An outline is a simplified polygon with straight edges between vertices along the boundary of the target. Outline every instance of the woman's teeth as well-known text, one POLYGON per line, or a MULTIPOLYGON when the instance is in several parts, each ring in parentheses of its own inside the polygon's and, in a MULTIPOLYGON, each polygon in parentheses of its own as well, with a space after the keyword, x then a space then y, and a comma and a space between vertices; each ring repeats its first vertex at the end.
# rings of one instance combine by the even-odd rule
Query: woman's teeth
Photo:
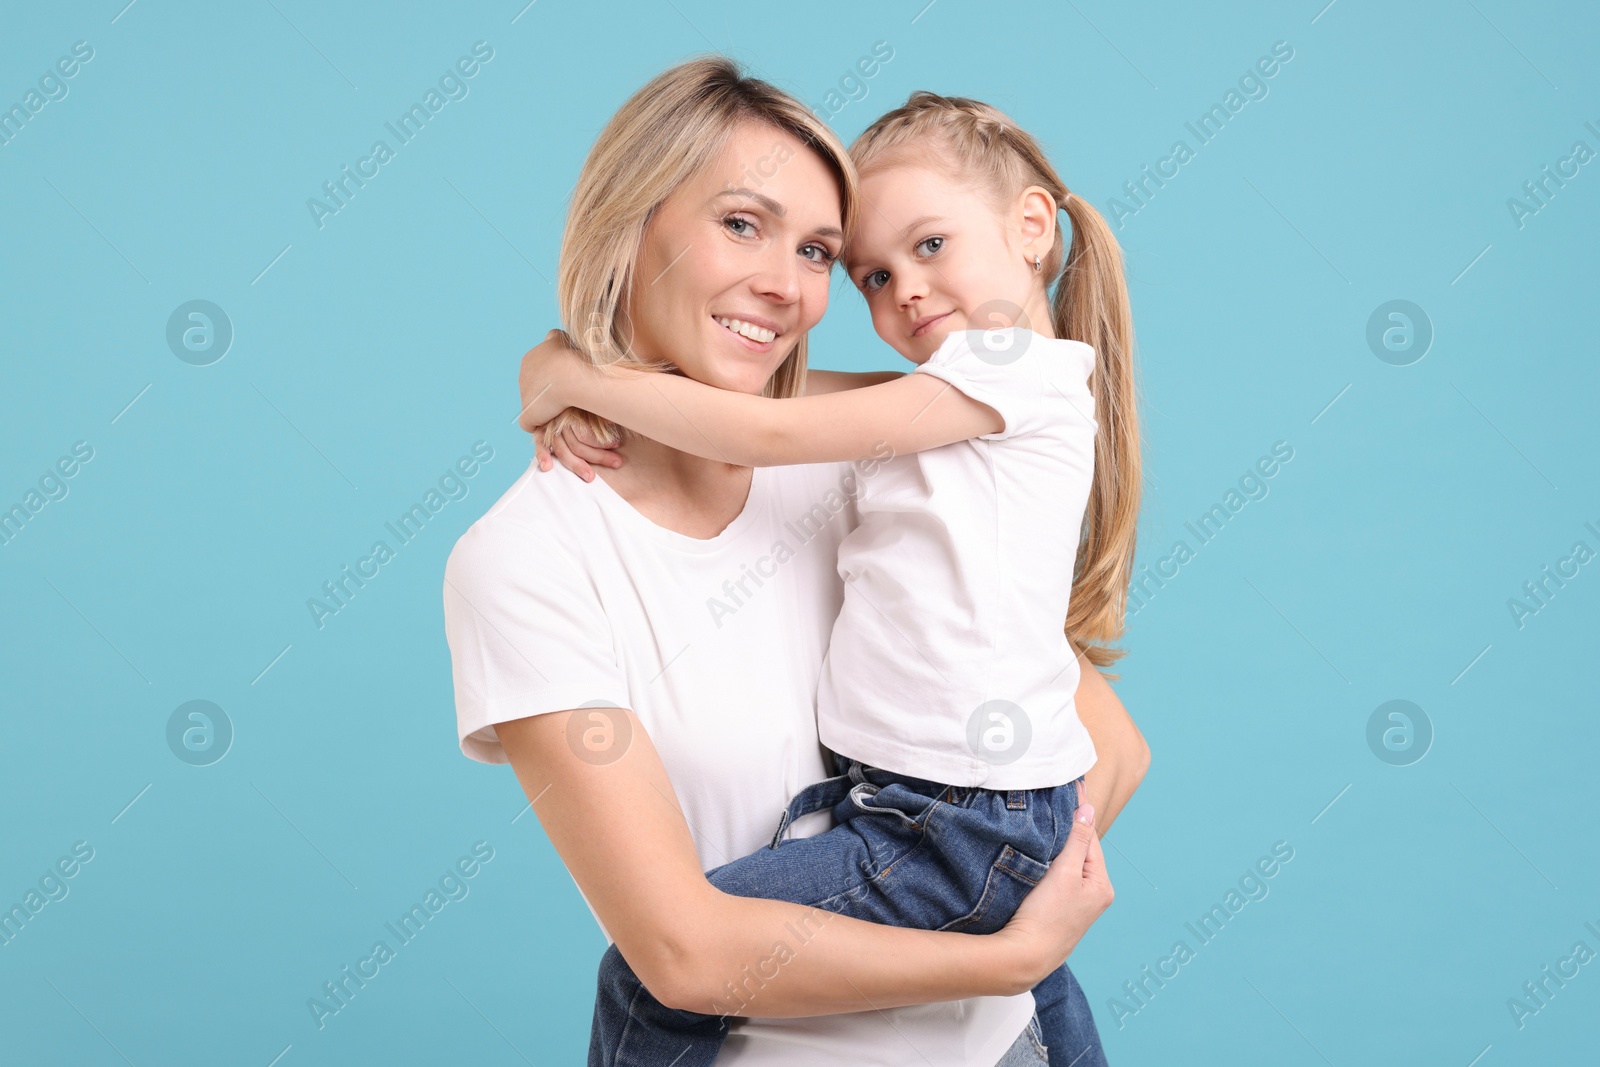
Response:
POLYGON ((735 319, 729 318, 717 318, 718 323, 733 332, 752 340, 764 344, 770 342, 776 338, 777 332, 735 319))

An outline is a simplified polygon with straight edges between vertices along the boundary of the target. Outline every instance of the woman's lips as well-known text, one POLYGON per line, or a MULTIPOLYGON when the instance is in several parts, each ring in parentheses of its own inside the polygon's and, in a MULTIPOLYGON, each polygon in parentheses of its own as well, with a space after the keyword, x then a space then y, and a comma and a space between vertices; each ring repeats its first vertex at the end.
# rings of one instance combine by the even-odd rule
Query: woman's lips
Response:
POLYGON ((741 343, 751 351, 761 353, 766 353, 771 351, 782 334, 767 342, 758 342, 720 323, 713 317, 712 321, 718 325, 725 333, 741 343))

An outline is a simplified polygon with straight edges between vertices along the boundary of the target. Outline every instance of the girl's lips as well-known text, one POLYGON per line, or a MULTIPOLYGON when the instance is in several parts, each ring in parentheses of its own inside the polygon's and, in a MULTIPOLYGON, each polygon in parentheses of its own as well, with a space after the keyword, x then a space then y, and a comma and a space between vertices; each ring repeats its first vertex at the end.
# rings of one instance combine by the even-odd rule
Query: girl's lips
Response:
POLYGON ((928 329, 942 321, 954 312, 948 312, 938 316, 925 320, 917 326, 913 332, 912 336, 917 337, 923 335, 928 329))

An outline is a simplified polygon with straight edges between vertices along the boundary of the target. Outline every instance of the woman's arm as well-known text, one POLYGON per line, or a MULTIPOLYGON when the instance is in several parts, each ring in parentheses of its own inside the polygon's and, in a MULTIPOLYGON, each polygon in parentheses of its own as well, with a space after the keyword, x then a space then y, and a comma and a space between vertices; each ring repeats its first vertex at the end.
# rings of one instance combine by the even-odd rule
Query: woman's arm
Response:
POLYGON ((1074 696, 1079 717, 1089 732, 1097 754, 1097 762, 1085 777, 1085 790, 1096 811, 1096 829, 1102 835, 1107 832, 1116 816, 1140 784, 1150 762, 1150 751, 1143 737, 1109 683, 1096 667, 1080 652, 1078 656, 1080 680, 1074 696))
POLYGON ((725 983, 739 981, 749 967, 766 977, 776 962, 781 970, 763 987, 758 1014, 777 1017, 829 1014, 987 995, 1012 995, 1029 989, 1057 967, 1113 896, 1089 824, 1074 824, 1074 842, 1025 901, 1011 925, 992 935, 923 931, 876 924, 796 904, 723 894, 706 880, 664 767, 643 726, 626 710, 632 732, 626 751, 612 763, 596 764, 581 758, 568 743, 568 710, 497 724, 496 733, 551 842, 640 980, 664 1005, 720 1015, 725 983), (809 934, 802 945, 795 931, 809 934))
POLYGON ((537 426, 569 406, 586 410, 676 449, 702 457, 739 465, 760 466, 850 460, 878 453, 884 443, 898 456, 1005 429, 1000 413, 932 375, 906 374, 874 385, 788 399, 772 399, 719 389, 676 374, 638 370, 620 365, 596 367, 574 354, 556 334, 528 353, 522 365, 523 423, 537 426))

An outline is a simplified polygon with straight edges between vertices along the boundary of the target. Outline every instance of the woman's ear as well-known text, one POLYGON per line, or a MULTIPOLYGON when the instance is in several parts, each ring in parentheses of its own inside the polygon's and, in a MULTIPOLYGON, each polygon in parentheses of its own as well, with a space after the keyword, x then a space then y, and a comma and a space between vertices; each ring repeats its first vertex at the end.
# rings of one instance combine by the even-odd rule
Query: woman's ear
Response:
POLYGON ((1058 206, 1048 192, 1035 184, 1024 190, 1018 199, 1016 210, 1022 240, 1024 257, 1031 269, 1035 255, 1042 260, 1047 257, 1054 245, 1057 232, 1057 214, 1058 206))

